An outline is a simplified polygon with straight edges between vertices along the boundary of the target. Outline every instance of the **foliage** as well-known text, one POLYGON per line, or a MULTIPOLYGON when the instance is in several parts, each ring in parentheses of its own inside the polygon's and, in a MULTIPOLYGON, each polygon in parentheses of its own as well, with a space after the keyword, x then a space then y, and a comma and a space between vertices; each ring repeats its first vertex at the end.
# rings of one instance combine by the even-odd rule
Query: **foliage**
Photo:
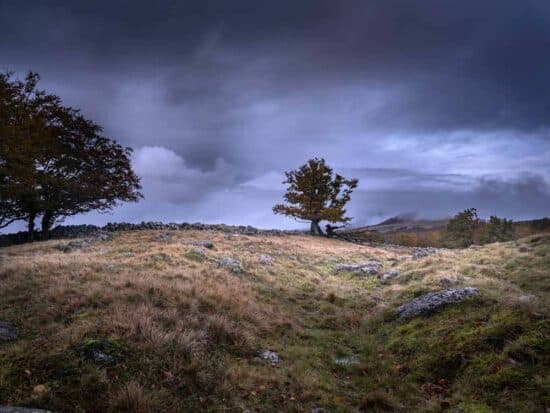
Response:
POLYGON ((469 208, 459 213, 448 222, 444 237, 444 243, 449 247, 458 247, 456 248, 467 247, 474 243, 474 237, 476 229, 480 226, 480 221, 477 215, 477 210, 474 208, 469 208))
POLYGON ((78 110, 64 106, 58 96, 37 89, 39 75, 30 72, 23 81, 14 79, 11 73, 0 75, 0 199, 0 225, 7 225, 16 220, 28 220, 30 235, 34 229, 34 221, 38 216, 42 216, 42 229, 46 233, 57 219, 93 210, 109 210, 120 201, 136 201, 141 197, 139 179, 131 169, 130 161, 131 149, 123 147, 114 141, 101 135, 101 127, 83 116, 78 110))
POLYGON ((480 243, 483 244, 494 242, 500 242, 507 241, 511 240, 515 238, 515 232, 513 224, 513 221, 505 218, 500 218, 496 216, 491 216, 487 223, 483 223, 481 231, 480 239, 480 243))
POLYGON ((287 193, 283 196, 287 204, 278 204, 273 207, 274 213, 290 216, 311 222, 311 229, 312 233, 320 234, 319 221, 337 222, 347 222, 352 219, 346 216, 345 206, 350 199, 352 191, 358 186, 358 179, 347 179, 338 174, 334 174, 332 169, 326 164, 324 159, 313 158, 296 170, 285 172, 286 179, 283 183, 288 184, 287 193))

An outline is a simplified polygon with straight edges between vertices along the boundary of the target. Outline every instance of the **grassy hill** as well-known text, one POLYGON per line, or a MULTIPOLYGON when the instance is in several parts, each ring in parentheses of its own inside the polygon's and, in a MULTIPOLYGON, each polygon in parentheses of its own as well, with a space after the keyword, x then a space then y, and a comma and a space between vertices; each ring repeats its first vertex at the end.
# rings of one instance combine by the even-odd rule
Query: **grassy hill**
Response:
POLYGON ((362 246, 337 240, 296 235, 276 236, 239 236, 207 231, 175 231, 168 236, 158 231, 119 232, 113 239, 88 243, 57 240, 0 249, 0 319, 15 324, 20 338, 0 343, 0 404, 40 407, 61 412, 176 412, 181 411, 252 412, 393 412, 545 412, 550 407, 549 384, 550 235, 536 235, 516 241, 450 251, 444 249, 413 260, 414 249, 362 246), (403 320, 396 316, 396 307, 428 292, 467 286, 477 287, 479 295, 430 314, 403 320), (375 259, 382 264, 381 273, 396 269, 400 274, 384 283, 375 276, 336 270, 338 264, 358 263, 375 259), (259 356, 265 349, 278 353, 279 363, 272 363, 259 356), (194 245, 199 240, 211 241, 214 248, 194 245))

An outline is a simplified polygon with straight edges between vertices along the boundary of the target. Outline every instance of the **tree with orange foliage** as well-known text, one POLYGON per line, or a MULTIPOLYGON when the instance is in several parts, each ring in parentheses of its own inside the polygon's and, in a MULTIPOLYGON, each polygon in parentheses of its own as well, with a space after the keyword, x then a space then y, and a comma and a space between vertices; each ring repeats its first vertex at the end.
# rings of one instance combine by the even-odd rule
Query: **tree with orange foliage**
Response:
POLYGON ((288 184, 287 192, 284 196, 286 204, 278 204, 273 207, 274 214, 282 214, 310 222, 310 234, 315 235, 323 235, 322 231, 319 225, 320 221, 327 221, 332 223, 343 222, 348 222, 352 219, 346 216, 345 206, 351 198, 351 194, 358 184, 358 179, 347 179, 338 174, 334 174, 333 170, 326 163, 324 159, 313 158, 296 170, 285 172, 286 179, 283 183, 288 184))

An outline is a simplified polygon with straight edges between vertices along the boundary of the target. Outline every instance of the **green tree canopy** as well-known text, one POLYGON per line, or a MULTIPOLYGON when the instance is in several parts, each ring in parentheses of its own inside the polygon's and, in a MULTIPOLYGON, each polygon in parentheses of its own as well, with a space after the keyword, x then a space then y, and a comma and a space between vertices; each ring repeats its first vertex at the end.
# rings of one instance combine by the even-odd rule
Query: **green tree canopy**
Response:
POLYGON ((313 158, 296 170, 285 172, 286 179, 283 183, 288 184, 287 193, 283 196, 286 203, 273 206, 274 213, 285 215, 311 222, 311 234, 322 234, 319 224, 320 221, 337 222, 347 222, 352 219, 346 216, 345 206, 351 198, 351 194, 358 184, 358 179, 347 179, 338 174, 334 174, 333 170, 326 163, 324 159, 313 158))
POLYGON ((131 149, 123 147, 115 141, 103 136, 101 127, 85 117, 77 110, 63 105, 59 97, 37 89, 39 75, 30 72, 23 81, 14 79, 12 73, 0 74, 0 225, 7 225, 15 220, 27 220, 31 238, 34 231, 34 221, 42 216, 42 230, 45 236, 56 221, 65 217, 93 210, 107 211, 122 201, 136 201, 141 197, 139 179, 132 170, 130 161, 131 149))

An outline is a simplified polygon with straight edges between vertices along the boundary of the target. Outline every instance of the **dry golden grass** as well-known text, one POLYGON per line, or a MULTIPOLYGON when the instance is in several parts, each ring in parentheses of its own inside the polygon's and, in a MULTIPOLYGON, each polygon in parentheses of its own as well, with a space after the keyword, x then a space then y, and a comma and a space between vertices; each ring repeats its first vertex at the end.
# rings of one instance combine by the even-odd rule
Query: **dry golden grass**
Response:
MULTIPOLYGON (((548 247, 550 241, 523 253, 514 242, 438 253, 418 260, 410 260, 412 250, 405 248, 381 248, 357 245, 336 240, 303 236, 242 236, 216 232, 176 231, 169 242, 153 240, 162 233, 154 230, 118 233, 112 241, 94 242, 90 248, 66 254, 55 247, 69 241, 50 241, 5 248, 0 251, 0 318, 15 321, 22 333, 21 341, 0 345, 0 403, 41 406, 61 411, 242 411, 247 408, 259 411, 305 411, 321 405, 333 411, 358 411, 371 405, 372 409, 430 411, 435 402, 418 396, 423 378, 402 378, 397 367, 404 356, 385 348, 402 325, 390 316, 396 306, 421 293, 441 289, 445 280, 479 288, 484 295, 480 307, 498 304, 498 311, 521 309, 525 314, 548 313, 547 278, 539 283, 545 288, 525 288, 522 268, 509 266, 548 247), (372 260, 382 261, 384 271, 398 269, 401 276, 383 285, 374 277, 362 277, 334 271, 335 264, 372 260), (114 344, 117 361, 115 366, 98 366, 83 357, 78 348, 100 340, 114 344), (358 353, 361 360, 359 367, 340 368, 331 364, 334 357, 358 353), (280 352, 283 361, 275 369, 256 356, 264 348, 280 352), (214 260, 230 256, 239 260, 245 272, 237 274, 217 265, 214 260), (188 253, 197 248, 191 242, 206 239, 214 242, 215 249, 204 249, 206 260, 188 253), (50 390, 39 398, 32 398, 32 387, 43 383, 50 390), (258 260, 263 253, 273 257, 273 265, 262 265, 258 260)), ((541 274, 548 277, 548 268, 541 266, 541 274)), ((450 395, 449 403, 459 405, 450 395)), ((491 400, 482 402, 489 409, 491 400)), ((457 395, 465 389, 456 387, 457 395)), ((540 262, 547 265, 543 255, 540 262)))

